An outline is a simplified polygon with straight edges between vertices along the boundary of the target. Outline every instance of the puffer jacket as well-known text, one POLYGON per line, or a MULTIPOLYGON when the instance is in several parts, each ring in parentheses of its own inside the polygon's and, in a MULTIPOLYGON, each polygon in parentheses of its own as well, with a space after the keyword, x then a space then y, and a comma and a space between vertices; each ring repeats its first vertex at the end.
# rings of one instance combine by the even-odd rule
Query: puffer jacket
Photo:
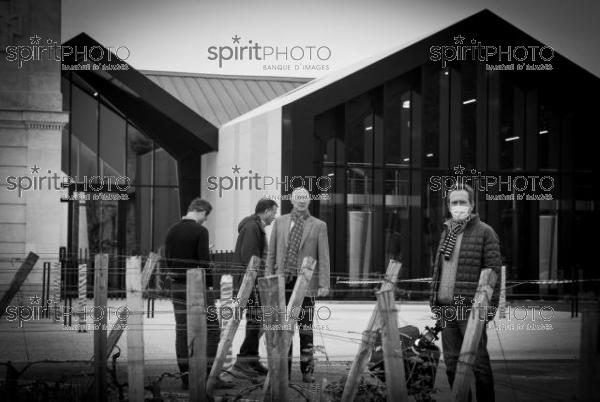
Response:
MULTIPOLYGON (((470 304, 477 290, 481 269, 490 268, 496 272, 497 279, 491 302, 494 309, 491 309, 487 319, 492 319, 498 306, 500 285, 501 259, 499 239, 492 227, 481 221, 477 214, 473 214, 464 230, 458 257, 458 267, 455 280, 454 295, 464 297, 463 304, 470 304)), ((437 295, 441 273, 441 246, 448 230, 447 222, 445 224, 437 250, 433 270, 430 302, 431 308, 439 306, 437 302, 437 295)))

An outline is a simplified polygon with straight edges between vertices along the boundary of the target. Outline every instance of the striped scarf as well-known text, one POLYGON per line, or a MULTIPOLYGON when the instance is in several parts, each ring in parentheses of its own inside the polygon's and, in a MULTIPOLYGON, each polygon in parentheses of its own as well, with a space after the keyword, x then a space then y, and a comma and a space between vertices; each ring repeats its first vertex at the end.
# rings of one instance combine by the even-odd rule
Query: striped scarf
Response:
POLYGON ((290 215, 294 225, 289 233, 288 242, 288 247, 284 263, 284 272, 288 275, 297 275, 297 259, 301 241, 303 232, 304 222, 310 216, 308 210, 301 212, 293 209, 290 215))
POLYGON ((471 218, 471 214, 465 220, 459 221, 452 219, 447 222, 448 227, 447 232, 441 247, 441 252, 444 256, 445 260, 450 260, 453 251, 455 246, 457 235, 462 232, 470 220, 471 218))

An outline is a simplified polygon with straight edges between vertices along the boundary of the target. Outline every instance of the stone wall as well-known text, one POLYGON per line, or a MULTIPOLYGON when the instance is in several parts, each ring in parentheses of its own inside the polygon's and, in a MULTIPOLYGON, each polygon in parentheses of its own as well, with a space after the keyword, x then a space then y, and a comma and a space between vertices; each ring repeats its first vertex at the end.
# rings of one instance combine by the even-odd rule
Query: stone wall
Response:
POLYGON ((61 145, 62 131, 68 121, 68 114, 62 112, 62 96, 60 90, 60 61, 50 60, 49 45, 60 45, 61 34, 61 0, 0 1, 0 13, 3 17, 0 38, 0 293, 7 287, 22 258, 31 250, 41 256, 23 289, 25 294, 41 293, 42 262, 56 259, 59 247, 66 245, 67 205, 60 202, 60 191, 47 188, 47 181, 43 181, 42 189, 30 189, 21 193, 14 188, 20 177, 24 186, 39 180, 42 176, 61 175, 61 145))

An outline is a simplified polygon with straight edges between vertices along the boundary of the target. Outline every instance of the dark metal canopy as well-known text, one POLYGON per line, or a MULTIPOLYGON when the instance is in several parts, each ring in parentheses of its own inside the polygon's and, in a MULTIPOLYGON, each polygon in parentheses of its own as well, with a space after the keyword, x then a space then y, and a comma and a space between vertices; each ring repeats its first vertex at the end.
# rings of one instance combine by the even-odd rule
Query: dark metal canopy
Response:
POLYGON ((183 213, 192 198, 200 195, 200 182, 201 154, 218 150, 218 128, 206 120, 134 68, 119 59, 107 49, 84 32, 62 44, 73 48, 73 53, 62 61, 67 66, 95 66, 99 68, 63 70, 63 74, 70 73, 76 76, 90 86, 115 107, 150 138, 177 160, 180 192, 180 205, 183 213), (94 57, 94 61, 89 60, 90 53, 94 57))

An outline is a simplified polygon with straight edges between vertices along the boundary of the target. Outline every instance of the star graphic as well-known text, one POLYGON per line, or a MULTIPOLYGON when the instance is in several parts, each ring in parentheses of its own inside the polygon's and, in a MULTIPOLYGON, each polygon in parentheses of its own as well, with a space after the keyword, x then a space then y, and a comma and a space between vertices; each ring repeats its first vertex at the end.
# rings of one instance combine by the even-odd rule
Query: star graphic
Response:
POLYGON ((236 34, 233 38, 232 36, 233 43, 238 43, 239 45, 239 42, 241 38, 242 37, 240 37, 236 34))
POLYGON ((462 175, 465 169, 462 165, 458 165, 453 168, 455 173, 455 174, 459 174, 462 175))
POLYGON ((458 295, 460 296, 454 296, 454 302, 458 304, 462 305, 464 300, 465 300, 465 297, 458 295))
POLYGON ((30 37, 30 43, 33 45, 38 45, 40 41, 42 38, 37 35, 30 37))
POLYGON ((241 168, 237 166, 237 163, 233 168, 232 166, 232 170, 234 174, 239 174, 239 172, 241 168))
POLYGON ((34 174, 39 174, 39 172, 40 168, 35 165, 32 167, 31 168, 31 173, 34 174))
POLYGON ((41 300, 41 299, 36 293, 33 297, 29 297, 30 303, 31 304, 39 304, 41 300))
POLYGON ((461 35, 457 35, 459 36, 455 36, 454 39, 455 44, 462 45, 464 40, 466 38, 461 35))

